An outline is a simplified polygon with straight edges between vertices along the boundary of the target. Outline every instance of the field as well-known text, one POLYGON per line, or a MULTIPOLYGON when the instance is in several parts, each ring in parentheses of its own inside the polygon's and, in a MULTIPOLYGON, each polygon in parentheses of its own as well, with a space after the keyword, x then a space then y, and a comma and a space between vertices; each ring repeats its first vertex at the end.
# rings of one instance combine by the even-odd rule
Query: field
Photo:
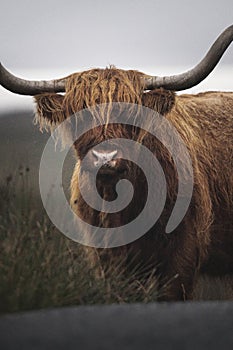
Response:
MULTIPOLYGON (((113 266, 111 273, 108 277, 103 273, 100 278, 96 277, 95 268, 101 268, 101 266, 90 268, 85 258, 84 250, 82 246, 71 241, 60 233, 52 224, 46 215, 41 202, 38 185, 38 173, 40 158, 48 136, 39 132, 37 127, 33 126, 33 112, 7 115, 0 117, 0 146, 1 162, 0 185, 0 292, 0 312, 3 313, 70 305, 145 302, 156 301, 158 294, 163 292, 156 289, 156 280, 144 274, 142 278, 147 282, 143 285, 132 276, 124 277, 119 266, 113 266)), ((233 287, 232 280, 227 278, 211 280, 203 276, 198 283, 195 293, 195 300, 233 300, 233 287)), ((65 163, 64 186, 68 194, 68 185, 74 162, 71 154, 65 163)))

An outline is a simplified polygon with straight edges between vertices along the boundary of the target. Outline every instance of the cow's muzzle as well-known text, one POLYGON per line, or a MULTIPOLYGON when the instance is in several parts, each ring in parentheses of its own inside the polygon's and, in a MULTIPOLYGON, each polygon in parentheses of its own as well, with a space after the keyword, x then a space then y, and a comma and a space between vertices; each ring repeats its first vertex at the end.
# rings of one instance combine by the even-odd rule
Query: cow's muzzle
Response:
POLYGON ((111 148, 100 148, 96 147, 94 148, 89 150, 89 151, 86 156, 86 160, 84 162, 83 167, 87 170, 92 171, 96 171, 97 168, 98 170, 99 175, 116 175, 125 171, 126 169, 124 165, 125 163, 123 159, 123 155, 121 150, 115 148, 109 147, 111 148))

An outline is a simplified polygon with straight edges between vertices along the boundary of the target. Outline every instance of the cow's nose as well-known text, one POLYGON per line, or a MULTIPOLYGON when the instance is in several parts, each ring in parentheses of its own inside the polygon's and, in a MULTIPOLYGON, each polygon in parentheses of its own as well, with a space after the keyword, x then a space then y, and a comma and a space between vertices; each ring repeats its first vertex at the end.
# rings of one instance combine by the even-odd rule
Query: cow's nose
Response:
POLYGON ((102 151, 92 150, 92 152, 94 160, 94 166, 96 167, 100 167, 108 164, 109 165, 113 168, 116 164, 116 160, 115 162, 114 159, 117 158, 118 151, 117 150, 109 151, 105 151, 107 150, 102 151))

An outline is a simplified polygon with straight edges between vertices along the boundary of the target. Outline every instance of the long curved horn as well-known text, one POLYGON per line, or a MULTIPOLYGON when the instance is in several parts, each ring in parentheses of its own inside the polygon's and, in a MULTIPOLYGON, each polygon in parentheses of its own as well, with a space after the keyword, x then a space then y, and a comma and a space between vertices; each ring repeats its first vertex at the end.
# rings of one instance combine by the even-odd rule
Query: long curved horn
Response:
MULTIPOLYGON (((176 90, 176 91, 188 89, 198 84, 208 76, 215 67, 228 47, 231 43, 233 39, 233 25, 225 30, 216 40, 206 55, 196 67, 184 73, 172 76, 159 77, 157 76, 148 76, 145 80, 145 90, 149 90, 161 87, 170 90, 176 90)), ((46 92, 65 92, 65 86, 66 78, 46 81, 34 81, 26 80, 16 77, 4 68, 0 62, 0 84, 7 89, 15 93, 26 95, 34 95, 46 92)))
POLYGON ((41 81, 37 81, 25 80, 17 77, 12 74, 3 67, 0 62, 0 83, 3 87, 12 92, 23 95, 31 95, 31 96, 45 92, 65 92, 65 86, 66 78, 59 79, 55 80, 41 81))
POLYGON ((169 90, 174 90, 178 91, 187 89, 192 87, 198 84, 208 76, 215 67, 219 61, 226 50, 233 40, 233 25, 229 26, 216 40, 207 53, 205 57, 201 60, 199 64, 192 69, 184 73, 172 76, 166 76, 162 77, 156 76, 150 76, 145 79, 145 90, 149 90, 157 88, 162 87, 169 90))

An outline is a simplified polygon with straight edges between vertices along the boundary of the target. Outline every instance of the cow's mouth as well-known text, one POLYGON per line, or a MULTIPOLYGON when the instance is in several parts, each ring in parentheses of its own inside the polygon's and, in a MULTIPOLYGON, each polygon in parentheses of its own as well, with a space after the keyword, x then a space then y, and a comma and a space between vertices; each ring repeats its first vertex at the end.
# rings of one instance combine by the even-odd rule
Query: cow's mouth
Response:
POLYGON ((126 165, 122 164, 121 160, 114 160, 107 162, 100 167, 97 173, 99 177, 100 176, 103 177, 103 176, 112 177, 116 177, 121 176, 126 174, 127 169, 126 165))

